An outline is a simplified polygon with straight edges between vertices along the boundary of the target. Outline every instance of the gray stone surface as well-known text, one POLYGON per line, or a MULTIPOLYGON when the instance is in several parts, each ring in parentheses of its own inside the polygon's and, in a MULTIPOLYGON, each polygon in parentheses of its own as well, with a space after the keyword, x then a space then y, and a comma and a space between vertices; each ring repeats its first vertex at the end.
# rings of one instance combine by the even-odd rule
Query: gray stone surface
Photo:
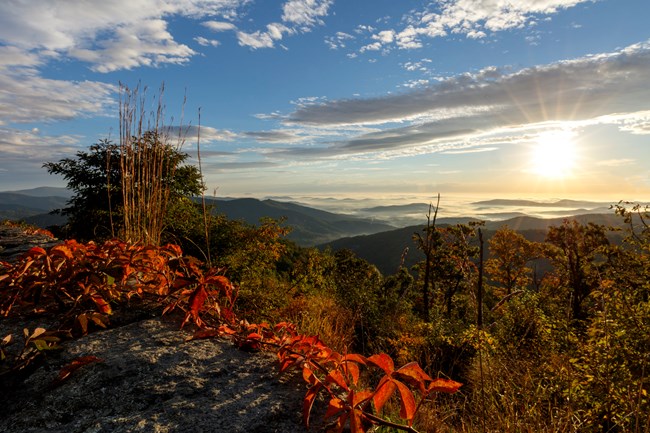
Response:
POLYGON ((275 355, 268 353, 248 353, 240 351, 227 341, 218 339, 185 341, 189 333, 178 330, 178 321, 167 318, 154 318, 99 332, 65 343, 65 350, 48 358, 47 364, 28 377, 25 382, 0 396, 0 432, 10 433, 27 432, 95 433, 100 432, 303 432, 301 410, 305 387, 297 375, 279 376, 275 355), (76 358, 92 354, 104 361, 81 367, 59 386, 51 386, 61 368, 76 358))

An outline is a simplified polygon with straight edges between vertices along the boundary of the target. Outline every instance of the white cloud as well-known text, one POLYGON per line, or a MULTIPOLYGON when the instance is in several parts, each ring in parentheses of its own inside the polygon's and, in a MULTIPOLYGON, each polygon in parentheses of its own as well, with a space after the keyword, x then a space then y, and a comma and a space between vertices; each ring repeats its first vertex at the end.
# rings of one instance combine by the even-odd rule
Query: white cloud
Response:
POLYGON ((407 83, 402 84, 403 87, 412 88, 427 86, 429 84, 429 80, 424 79, 420 79, 418 80, 412 80, 405 82, 407 83))
POLYGON ((189 143, 194 142, 199 138, 201 142, 225 142, 233 141, 239 136, 235 133, 228 130, 222 130, 207 126, 203 126, 199 127, 195 125, 181 126, 173 126, 165 128, 165 131, 173 141, 177 136, 189 143))
POLYGON ((410 72, 419 71, 424 72, 428 72, 429 68, 424 64, 428 63, 432 63, 430 59, 425 58, 417 62, 412 62, 410 61, 403 64, 402 63, 403 68, 410 72))
POLYGON ((633 116, 617 116, 612 122, 619 125, 619 129, 637 135, 645 135, 650 134, 650 111, 642 111, 633 116))
POLYGON ((4 0, 0 9, 0 42, 30 52, 42 52, 46 50, 61 56, 67 56, 91 63, 93 71, 105 72, 142 66, 154 66, 166 63, 185 63, 196 53, 184 44, 176 42, 167 29, 167 18, 174 16, 197 18, 209 16, 235 17, 239 8, 250 0, 107 0, 90 4, 85 0, 33 0, 29 2, 18 0, 4 0))
POLYGON ((650 88, 646 85, 650 79, 650 41, 633 45, 615 52, 589 56, 506 73, 492 66, 473 74, 468 73, 449 78, 430 86, 399 94, 367 99, 332 100, 300 106, 284 119, 287 124, 326 127, 384 125, 382 131, 363 134, 333 144, 326 148, 304 150, 305 155, 315 154, 324 155, 372 152, 403 152, 409 149, 441 149, 440 145, 475 146, 485 144, 487 139, 496 144, 494 135, 509 131, 517 131, 521 134, 552 122, 570 122, 577 125, 612 124, 629 133, 644 134, 650 133, 650 88), (405 126, 394 127, 396 122, 405 126))
POLYGON ((289 28, 281 24, 277 23, 272 23, 267 25, 267 31, 271 38, 275 40, 279 40, 283 38, 283 33, 290 33, 291 31, 289 28))
POLYGON ((236 30, 236 26, 233 24, 228 22, 212 21, 207 21, 202 23, 202 25, 211 30, 215 32, 219 32, 232 30, 236 30))
POLYGON ((409 26, 397 34, 395 38, 397 46, 401 49, 412 49, 421 48, 422 44, 416 39, 418 34, 417 30, 413 27, 409 26))
POLYGON ((560 9, 567 9, 592 0, 521 0, 515 1, 479 0, 448 0, 432 2, 430 8, 412 12, 405 20, 407 24, 402 30, 389 29, 380 31, 372 35, 372 39, 380 41, 384 45, 394 44, 401 49, 417 49, 423 46, 422 38, 430 38, 443 37, 450 33, 457 34, 462 34, 471 39, 479 39, 487 37, 489 32, 495 32, 535 25, 537 16, 556 14, 560 9))
POLYGON ((380 50, 382 46, 380 42, 376 42, 369 44, 362 47, 361 48, 358 52, 362 53, 366 51, 375 51, 380 50))
POLYGON ((325 38, 325 42, 329 48, 335 50, 341 48, 346 48, 346 41, 355 39, 354 36, 344 32, 337 32, 335 36, 329 36, 325 38))
POLYGON ((358 34, 361 34, 369 32, 373 32, 375 29, 374 27, 366 25, 359 25, 355 28, 354 32, 358 34))
POLYGON ((0 126, 5 122, 25 123, 30 122, 61 120, 67 120, 77 117, 84 117, 98 115, 106 115, 110 112, 114 112, 116 107, 113 97, 117 90, 115 86, 103 83, 90 81, 82 81, 78 82, 49 79, 39 76, 37 72, 4 68, 0 67, 0 99, 0 126))
POLYGON ((634 45, 617 52, 592 56, 530 68, 507 74, 493 67, 486 68, 474 74, 467 73, 452 77, 426 88, 413 92, 370 99, 339 100, 301 107, 288 117, 291 122, 313 124, 373 124, 411 119, 415 116, 434 115, 445 110, 474 110, 483 106, 490 110, 480 112, 486 117, 501 116, 505 122, 517 123, 523 119, 545 121, 553 118, 571 120, 600 116, 619 111, 637 111, 645 109, 650 98, 650 89, 646 84, 650 77, 650 42, 634 45))
POLYGON ((392 30, 384 30, 386 31, 382 31, 377 34, 372 36, 373 38, 374 39, 379 40, 381 43, 386 44, 391 43, 394 41, 395 37, 395 32, 392 30))
POLYGON ((56 161, 62 158, 71 156, 78 150, 82 137, 73 135, 63 135, 55 136, 41 135, 38 131, 9 128, 0 128, 0 169, 4 171, 19 174, 22 170, 29 169, 32 174, 36 170, 42 171, 41 167, 44 161, 56 161))
POLYGON ((157 66, 167 63, 181 64, 186 63, 197 53, 186 45, 175 42, 172 36, 167 30, 167 22, 159 19, 151 19, 123 26, 115 30, 112 39, 99 41, 95 46, 89 48, 83 47, 69 49, 67 53, 72 57, 93 64, 92 69, 98 72, 110 72, 122 69, 130 69, 141 66, 157 66))
POLYGON ((217 40, 213 40, 202 37, 198 36, 200 37, 195 37, 194 39, 199 45, 204 46, 209 46, 216 47, 220 45, 220 42, 217 40))
POLYGON ((322 25, 323 23, 321 17, 327 16, 329 8, 333 4, 333 0, 288 0, 282 7, 283 12, 282 19, 285 22, 298 25, 307 28, 317 25, 322 25))
POLYGON ((500 149, 497 147, 479 147, 475 148, 461 149, 451 150, 447 150, 440 153, 447 154, 462 154, 477 153, 490 152, 495 151, 500 149))
POLYGON ((282 24, 278 23, 271 23, 266 26, 267 30, 265 31, 257 31, 250 33, 242 31, 238 31, 237 34, 238 41, 241 46, 245 46, 252 49, 269 48, 273 48, 275 45, 275 41, 281 40, 283 38, 283 34, 290 34, 294 33, 294 30, 289 28, 282 24))
POLYGON ((244 133, 245 136, 252 138, 259 142, 274 143, 295 143, 304 141, 310 137, 300 135, 298 131, 290 130, 275 130, 273 131, 257 131, 244 133))
MULTIPOLYGON (((237 33, 238 42, 242 46, 246 46, 252 49, 271 48, 275 48, 275 41, 281 40, 285 34, 293 35, 299 31, 304 32, 309 32, 314 26, 324 24, 321 18, 328 15, 329 9, 334 0, 289 0, 284 3, 282 9, 283 13, 281 18, 284 24, 274 22, 267 24, 265 31, 259 30, 253 32, 239 31, 237 33)), ((282 48, 287 49, 284 45, 280 45, 282 48)))
POLYGON ((620 159, 613 159, 597 161, 596 165, 600 166, 609 167, 619 167, 632 165, 636 163, 636 161, 632 159, 629 159, 624 158, 620 159))
POLYGON ((253 49, 266 48, 274 48, 274 43, 273 39, 268 33, 264 32, 257 31, 253 33, 248 33, 240 31, 241 32, 237 32, 237 36, 240 46, 246 46, 253 49))
POLYGON ((26 51, 14 46, 0 46, 0 72, 10 68, 20 67, 25 68, 33 68, 42 65, 43 61, 42 57, 35 53, 26 51))

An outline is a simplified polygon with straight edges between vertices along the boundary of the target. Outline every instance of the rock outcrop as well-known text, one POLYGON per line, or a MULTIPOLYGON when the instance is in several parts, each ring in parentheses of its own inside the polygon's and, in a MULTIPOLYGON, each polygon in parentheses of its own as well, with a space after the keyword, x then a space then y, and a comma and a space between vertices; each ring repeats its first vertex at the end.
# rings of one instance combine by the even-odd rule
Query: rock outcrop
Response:
MULTIPOLYGON (((143 320, 113 329, 93 333, 82 338, 66 342, 61 353, 49 356, 46 364, 13 389, 0 394, 0 431, 7 433, 50 432, 72 433, 125 432, 270 432, 293 433, 306 431, 302 424, 301 410, 305 387, 295 375, 279 376, 276 357, 268 353, 247 353, 234 348, 230 342, 216 339, 187 341, 188 332, 179 331, 177 321, 165 317, 143 320), (90 355, 100 358, 102 362, 93 362, 73 372, 68 379, 57 385, 56 379, 61 369, 77 358, 90 355)), ((0 320, 0 334, 6 331, 0 320)))
POLYGON ((46 231, 38 229, 32 229, 16 224, 0 223, 0 261, 13 261, 21 255, 36 245, 46 249, 61 242, 46 231))

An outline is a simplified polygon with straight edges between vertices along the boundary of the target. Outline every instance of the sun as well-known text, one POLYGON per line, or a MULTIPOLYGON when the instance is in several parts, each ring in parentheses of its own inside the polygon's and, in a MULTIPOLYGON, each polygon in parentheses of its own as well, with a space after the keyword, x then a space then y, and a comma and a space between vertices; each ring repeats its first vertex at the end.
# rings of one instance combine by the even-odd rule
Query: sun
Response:
POLYGON ((566 130, 555 130, 542 133, 538 137, 535 142, 531 159, 532 171, 538 175, 550 179, 559 179, 568 177, 572 174, 575 167, 576 159, 576 148, 574 140, 574 132, 566 130))

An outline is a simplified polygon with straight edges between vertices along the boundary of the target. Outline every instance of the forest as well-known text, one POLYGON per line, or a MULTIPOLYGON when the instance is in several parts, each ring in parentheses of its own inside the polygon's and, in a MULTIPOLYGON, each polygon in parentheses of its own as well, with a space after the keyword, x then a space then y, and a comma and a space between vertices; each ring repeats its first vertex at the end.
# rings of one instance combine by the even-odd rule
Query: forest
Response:
MULTIPOLYGON (((55 233, 66 242, 50 249, 34 248, 14 263, 0 262, 0 320, 28 313, 55 316, 57 325, 52 329, 26 330, 22 344, 15 335, 0 336, 0 382, 8 393, 35 361, 63 341, 111 326, 111 318, 120 310, 146 305, 162 314, 181 312, 181 325, 196 328, 195 338, 229 337, 245 350, 277 350, 282 370, 298 369, 309 387, 303 404, 305 422, 308 426, 312 405, 323 403, 336 431, 485 432, 650 432, 649 368, 650 364, 650 208, 637 203, 621 202, 611 210, 622 222, 621 242, 611 242, 611 227, 568 219, 548 230, 542 243, 530 241, 506 226, 485 241, 481 222, 440 226, 436 220, 439 201, 432 204, 420 231, 413 233, 413 248, 422 252, 424 259, 414 265, 397 264, 395 273, 386 274, 348 250, 323 250, 301 247, 285 238, 290 229, 280 220, 266 219, 255 225, 224 218, 199 199, 203 191, 201 168, 185 164, 187 156, 152 131, 116 143, 102 141, 70 158, 44 165, 51 174, 63 176, 74 195, 62 212, 69 222, 55 233)), ((94 359, 83 359, 61 374, 63 381, 67 374, 94 359)))

